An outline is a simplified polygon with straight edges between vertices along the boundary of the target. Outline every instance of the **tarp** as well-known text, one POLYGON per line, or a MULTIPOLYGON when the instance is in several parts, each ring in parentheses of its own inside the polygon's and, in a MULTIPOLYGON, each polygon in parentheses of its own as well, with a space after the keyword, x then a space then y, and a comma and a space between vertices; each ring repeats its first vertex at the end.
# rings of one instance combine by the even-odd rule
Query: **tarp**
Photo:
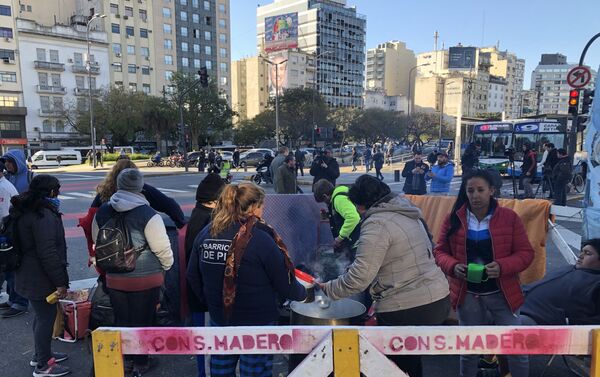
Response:
MULTIPOLYGON (((587 154, 588 169, 584 210, 583 235, 584 240, 600 237, 600 98, 597 98, 592 102, 591 117, 586 129, 584 148, 587 154)), ((598 88, 600 84, 600 76, 598 76, 595 87, 598 88)), ((596 89, 596 95, 599 90, 596 89)))
MULTIPOLYGON (((523 284, 528 284, 543 278, 546 270, 546 236, 548 229, 548 220, 551 206, 550 202, 546 200, 536 199, 516 200, 512 199, 499 199, 499 205, 512 209, 517 213, 523 222, 528 235, 529 240, 535 251, 535 257, 530 267, 519 276, 523 284)), ((431 196, 422 196, 406 195, 414 204, 422 210, 424 217, 435 240, 437 240, 443 223, 445 219, 450 212, 457 197, 431 196)))

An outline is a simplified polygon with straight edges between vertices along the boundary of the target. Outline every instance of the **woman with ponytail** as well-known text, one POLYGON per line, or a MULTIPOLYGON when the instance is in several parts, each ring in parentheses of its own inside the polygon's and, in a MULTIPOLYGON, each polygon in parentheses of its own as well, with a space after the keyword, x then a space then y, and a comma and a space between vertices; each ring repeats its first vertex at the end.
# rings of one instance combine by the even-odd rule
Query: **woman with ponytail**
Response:
MULTIPOLYGON (((522 222, 518 215, 510 209, 499 206, 494 196, 494 178, 486 170, 475 170, 464 177, 457 199, 451 213, 443 224, 434 254, 437 263, 447 276, 450 284, 450 295, 453 307, 457 310, 460 326, 485 325, 521 325, 519 317, 519 309, 524 300, 520 285, 518 274, 527 268, 533 260, 534 254, 522 222)), ((512 377, 524 377, 529 375, 528 359, 526 355, 507 356, 512 377)), ((478 355, 461 355, 460 360, 460 377, 471 377, 477 375, 478 355)))
MULTIPOLYGON (((280 299, 303 301, 306 297, 306 289, 297 282, 294 276, 294 266, 288 254, 286 246, 276 232, 262 220, 265 192, 253 183, 243 183, 238 185, 233 184, 225 186, 216 204, 211 223, 201 231, 195 239, 188 267, 187 278, 196 295, 205 297, 211 320, 211 326, 250 326, 275 324, 278 318, 278 303, 280 299)), ((236 365, 240 360, 240 377, 272 376, 272 355, 213 355, 210 362, 211 376, 236 376, 236 365)))

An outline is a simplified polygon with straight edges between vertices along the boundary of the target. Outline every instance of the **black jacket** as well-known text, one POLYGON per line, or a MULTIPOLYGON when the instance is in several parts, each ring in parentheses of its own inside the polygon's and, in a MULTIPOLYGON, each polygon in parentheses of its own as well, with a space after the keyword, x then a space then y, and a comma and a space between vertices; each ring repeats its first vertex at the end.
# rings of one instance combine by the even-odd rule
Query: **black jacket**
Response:
POLYGON ((18 224, 20 247, 22 254, 21 264, 16 273, 16 289, 19 294, 30 300, 44 300, 47 296, 55 291, 57 287, 68 287, 69 281, 67 270, 67 253, 64 228, 62 222, 61 215, 49 205, 38 212, 25 212, 19 217, 18 224))
POLYGON ((554 147, 548 154, 546 160, 544 164, 544 169, 550 172, 553 170, 554 166, 558 163, 559 159, 557 150, 554 147))
POLYGON ((326 179, 332 183, 335 187, 336 180, 340 175, 339 165, 335 158, 318 157, 312 162, 310 170, 310 174, 314 177, 313 184, 322 179, 326 179), (323 161, 327 166, 326 168, 322 167, 321 164, 323 161))
MULTIPOLYGON (((195 239, 205 226, 209 224, 212 214, 212 209, 205 206, 198 202, 193 210, 190 218, 188 224, 185 240, 186 262, 189 264, 190 257, 195 239)), ((206 312, 208 309, 204 297, 198 297, 193 289, 188 284, 188 301, 191 312, 206 312)))
POLYGON ((562 157, 564 158, 559 158, 552 171, 552 179, 555 183, 560 182, 565 184, 569 182, 572 178, 572 166, 570 158, 566 157, 562 157))
POLYGON ((477 151, 476 147, 471 145, 467 147, 467 148, 461 159, 461 163, 463 170, 468 169, 472 169, 478 166, 479 162, 479 151, 477 151))
POLYGON ((405 183, 403 189, 404 193, 408 194, 417 195, 423 195, 427 193, 426 185, 425 176, 429 170, 429 166, 425 163, 421 161, 421 163, 417 165, 414 159, 406 163, 404 168, 402 172, 402 176, 406 178, 405 183), (424 170, 423 174, 413 174, 412 172, 417 166, 424 170))

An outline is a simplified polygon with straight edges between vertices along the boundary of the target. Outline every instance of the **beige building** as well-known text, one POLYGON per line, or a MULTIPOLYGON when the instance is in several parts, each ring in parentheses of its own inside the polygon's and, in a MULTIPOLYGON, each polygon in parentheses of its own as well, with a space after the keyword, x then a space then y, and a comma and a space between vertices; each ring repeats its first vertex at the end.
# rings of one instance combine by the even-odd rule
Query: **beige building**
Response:
POLYGON ((370 91, 383 90, 387 96, 407 96, 410 87, 414 88, 414 78, 415 72, 413 71, 409 79, 409 71, 417 65, 417 60, 413 51, 406 48, 406 43, 398 41, 391 41, 379 45, 375 48, 367 50, 366 85, 366 89, 370 91))
POLYGON ((478 50, 484 54, 488 54, 490 59, 490 74, 497 77, 503 78, 506 82, 504 101, 504 110, 506 118, 514 119, 519 117, 521 109, 520 94, 523 89, 525 65, 525 60, 517 58, 516 54, 506 51, 499 51, 497 47, 488 47, 478 50))
POLYGON ((238 120, 252 119, 261 112, 266 109, 269 99, 268 82, 269 67, 265 61, 259 57, 251 57, 232 62, 231 68, 231 93, 232 109, 238 113, 238 120))
POLYGON ((230 4, 230 0, 216 0, 217 36, 217 72, 219 89, 231 105, 232 101, 231 57, 230 4))
POLYGON ((167 93, 171 93, 171 86, 170 77, 177 71, 177 67, 176 63, 178 60, 176 44, 175 5, 173 1, 152 1, 152 19, 153 23, 152 30, 154 45, 153 72, 155 77, 156 83, 157 94, 162 94, 163 90, 167 93))

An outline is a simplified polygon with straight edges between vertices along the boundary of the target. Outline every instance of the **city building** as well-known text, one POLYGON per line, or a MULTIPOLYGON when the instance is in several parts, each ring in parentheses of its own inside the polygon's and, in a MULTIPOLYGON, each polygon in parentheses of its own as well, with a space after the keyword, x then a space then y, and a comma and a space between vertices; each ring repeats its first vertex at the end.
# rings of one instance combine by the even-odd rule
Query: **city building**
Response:
MULTIPOLYGON (((568 103, 570 87, 567 82, 567 75, 570 70, 578 64, 567 64, 567 56, 560 54, 543 54, 539 63, 532 73, 531 80, 531 91, 535 91, 537 95, 529 95, 536 97, 538 101, 536 112, 543 114, 568 114, 568 103)), ((592 78, 587 88, 592 88, 595 83, 597 72, 591 68, 592 78)))
POLYGON ((539 114, 538 103, 538 98, 539 92, 534 90, 524 90, 521 92, 522 110, 522 115, 525 116, 539 114))
POLYGON ((406 48, 406 43, 398 41, 391 41, 379 45, 375 48, 367 50, 366 87, 367 91, 380 89, 384 90, 387 96, 409 96, 408 92, 411 87, 414 88, 414 69, 410 78, 409 73, 417 64, 417 60, 413 51, 406 48))
POLYGON ((407 97, 403 95, 393 96, 388 96, 385 91, 381 90, 370 90, 368 89, 365 91, 364 106, 365 109, 373 108, 377 108, 382 109, 387 111, 391 111, 405 114, 408 110, 408 102, 407 97))
POLYGON ((20 7, 16 0, 0 0, 0 116, 0 152, 5 153, 8 149, 17 148, 23 148, 27 145, 26 122, 27 108, 25 104, 22 87, 22 76, 20 66, 21 55, 17 53, 18 49, 18 44, 16 22, 20 7))
POLYGON ((157 91, 160 93, 171 93, 171 78, 177 69, 176 63, 178 60, 177 50, 178 52, 175 30, 176 30, 175 19, 175 2, 171 1, 152 1, 152 8, 153 21, 152 32, 154 39, 154 45, 155 57, 153 61, 153 67, 149 67, 155 76, 157 91))
POLYGON ((268 82, 268 66, 264 59, 256 56, 232 62, 231 67, 231 101, 232 110, 236 112, 238 120, 252 119, 261 112, 265 110, 268 104, 269 97, 268 82))
POLYGON ((491 75, 489 80, 488 103, 488 109, 487 109, 489 113, 501 113, 505 111, 505 99, 507 87, 507 83, 505 79, 501 77, 491 75))
POLYGON ((69 26, 64 25, 42 26, 34 21, 18 18, 17 24, 24 102, 27 107, 26 126, 30 152, 43 149, 82 145, 90 145, 89 135, 80 134, 72 125, 73 115, 76 111, 89 108, 89 94, 97 95, 99 90, 108 87, 110 83, 108 46, 106 33, 99 31, 90 31, 91 51, 89 59, 91 72, 91 89, 88 81, 86 27, 76 23, 69 26))
POLYGON ((231 49, 230 9, 230 0, 216 0, 216 6, 217 34, 216 38, 217 42, 217 71, 218 83, 220 91, 227 99, 231 105, 231 49))
POLYGON ((321 93, 330 107, 363 107, 365 61, 366 17, 357 13, 356 7, 347 6, 346 0, 275 0, 275 2, 257 7, 257 47, 260 54, 293 48, 314 55, 316 62, 317 90, 321 93), (282 25, 284 30, 280 30, 282 25))

